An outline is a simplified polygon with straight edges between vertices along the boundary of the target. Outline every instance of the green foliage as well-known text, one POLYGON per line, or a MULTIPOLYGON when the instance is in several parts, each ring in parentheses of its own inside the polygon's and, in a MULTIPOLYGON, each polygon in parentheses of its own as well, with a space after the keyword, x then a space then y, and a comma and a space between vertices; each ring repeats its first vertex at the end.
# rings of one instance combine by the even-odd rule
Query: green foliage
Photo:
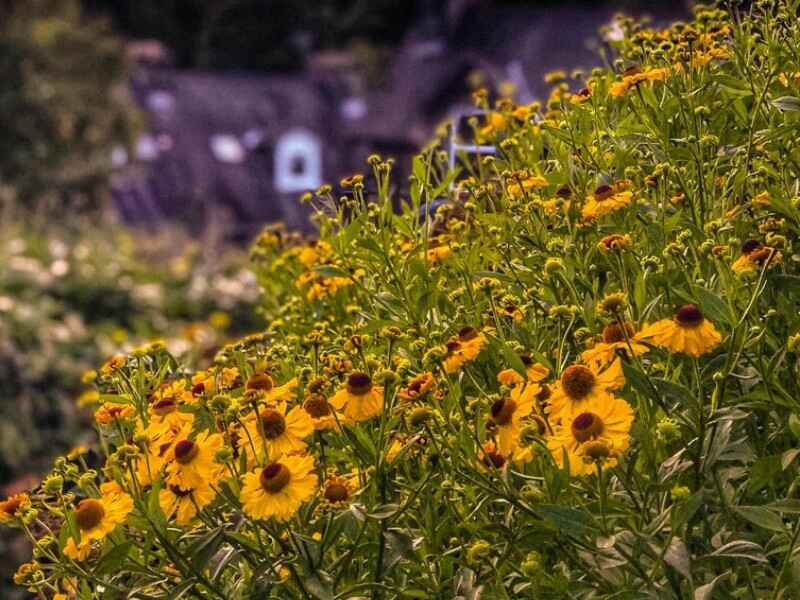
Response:
POLYGON ((0 5, 0 79, 3 83, 0 96, 0 185, 4 204, 15 200, 30 211, 47 205, 56 209, 95 208, 102 205, 110 166, 111 149, 117 144, 127 144, 131 134, 131 107, 126 95, 126 72, 121 43, 104 21, 84 17, 77 0, 31 0, 0 5))

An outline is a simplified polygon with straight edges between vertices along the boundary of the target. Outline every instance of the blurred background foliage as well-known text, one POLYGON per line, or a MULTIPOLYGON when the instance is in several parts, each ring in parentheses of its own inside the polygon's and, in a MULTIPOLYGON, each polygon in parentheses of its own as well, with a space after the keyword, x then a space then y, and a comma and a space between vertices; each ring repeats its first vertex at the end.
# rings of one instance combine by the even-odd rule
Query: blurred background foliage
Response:
POLYGON ((33 210, 45 206, 53 208, 92 209, 101 205, 106 192, 112 146, 131 140, 137 120, 126 92, 126 70, 122 44, 106 19, 86 17, 78 0, 4 0, 0 5, 0 129, 0 192, 4 207, 13 202, 33 210))

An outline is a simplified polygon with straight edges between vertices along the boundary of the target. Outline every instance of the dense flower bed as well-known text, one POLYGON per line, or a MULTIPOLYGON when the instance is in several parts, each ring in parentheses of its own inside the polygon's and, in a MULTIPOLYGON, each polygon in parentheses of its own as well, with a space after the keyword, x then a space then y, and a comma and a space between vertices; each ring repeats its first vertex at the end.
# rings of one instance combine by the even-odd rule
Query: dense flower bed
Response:
MULTIPOLYGON (((416 160, 401 215, 394 212, 389 161, 370 156, 371 175, 344 179, 347 196, 337 199, 326 186, 303 199, 314 205, 321 236, 312 243, 276 228, 265 231, 252 248, 255 270, 265 293, 266 330, 223 348, 210 369, 187 371, 160 343, 107 361, 95 374, 102 463, 93 468, 79 449, 60 460, 38 488, 0 504, 3 521, 24 531, 35 545, 32 561, 19 568, 15 580, 47 598, 440 598, 789 598, 798 588, 798 352, 800 345, 795 245, 800 217, 797 138, 800 33, 795 2, 756 2, 745 11, 698 8, 693 22, 659 31, 620 19, 613 66, 559 82, 545 105, 493 104, 489 120, 474 123, 478 137, 497 144, 500 152, 456 176, 435 144, 416 160), (426 219, 428 205, 445 194, 451 199, 426 219)), ((487 95, 477 93, 477 105, 489 110, 487 95)))

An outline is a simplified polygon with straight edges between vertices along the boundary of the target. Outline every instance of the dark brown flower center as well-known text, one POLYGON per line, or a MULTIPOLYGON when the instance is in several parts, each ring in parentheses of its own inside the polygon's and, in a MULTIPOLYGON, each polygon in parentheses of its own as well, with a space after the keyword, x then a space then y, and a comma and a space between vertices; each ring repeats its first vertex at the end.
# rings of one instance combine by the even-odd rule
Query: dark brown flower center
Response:
POLYGON ((152 408, 154 413, 159 416, 164 416, 175 411, 177 407, 174 398, 165 398, 154 403, 152 408))
POLYGON ((609 344, 622 342, 634 335, 635 331, 632 323, 627 322, 623 325, 617 322, 606 325, 603 331, 603 342, 609 344))
POLYGON ((501 469, 505 465, 506 461, 505 457, 501 454, 497 452, 493 451, 489 451, 484 454, 483 462, 488 466, 493 466, 494 468, 501 469))
POLYGON ((504 398, 493 403, 491 407, 491 413, 493 421, 498 425, 504 426, 510 423, 517 408, 517 404, 512 398, 504 398))
POLYGON ((347 388, 348 392, 354 395, 363 395, 369 393, 372 389, 372 382, 370 376, 365 373, 354 373, 349 376, 347 382, 347 388))
POLYGON ((331 408, 325 397, 320 394, 316 394, 305 401, 303 405, 304 410, 313 418, 317 419, 331 415, 331 408))
POLYGON ((191 489, 187 490, 183 490, 183 489, 176 485, 169 485, 169 489, 176 497, 182 498, 188 496, 192 493, 191 489))
POLYGON ((561 377, 561 383, 564 390, 568 397, 573 400, 580 400, 587 396, 592 390, 595 384, 596 378, 590 369, 583 365, 572 365, 564 370, 561 377))
POLYGON ((105 510, 100 502, 94 499, 84 499, 78 505, 75 511, 75 519, 78 526, 82 531, 87 531, 99 525, 105 515, 105 510))
POLYGON ((246 383, 246 390, 253 390, 270 391, 274 386, 274 382, 271 376, 265 373, 258 373, 251 376, 246 383))
POLYGON ((603 201, 609 198, 613 195, 613 188, 608 185, 601 185, 595 189, 594 194, 594 199, 597 201, 603 201))
POLYGON ((263 489, 267 492, 273 494, 280 492, 289 484, 291 477, 289 470, 286 466, 280 463, 271 463, 263 469, 260 475, 260 483, 263 489))
POLYGON ((763 246, 761 242, 757 240, 753 239, 748 239, 742 243, 741 250, 742 254, 748 255, 755 251, 759 249, 763 246))
POLYGON ((573 437, 579 442, 585 442, 600 435, 603 431, 603 422, 599 416, 590 412, 584 412, 575 417, 572 423, 572 429, 573 437))
POLYGON ((686 304, 679 308, 675 316, 675 320, 681 327, 688 328, 693 328, 701 325, 705 317, 699 307, 693 304, 686 304))
POLYGON ((467 342, 474 339, 478 336, 478 330, 472 327, 468 326, 461 329, 458 333, 458 337, 461 342, 467 342))
POLYGON ((348 500, 350 494, 347 486, 339 482, 333 482, 326 487, 323 495, 326 500, 332 503, 339 503, 348 500))
POLYGON ((567 186, 562 186, 557 190, 555 195, 559 198, 566 199, 570 198, 572 194, 571 189, 567 186))
POLYGON ((284 416, 277 410, 267 408, 261 411, 260 418, 264 435, 267 439, 272 440, 277 438, 286 431, 286 421, 284 416))
POLYGON ((461 346, 461 342, 457 340, 450 340, 446 343, 446 347, 449 353, 453 354, 452 353, 458 350, 461 346))
POLYGON ((203 382, 199 382, 192 387, 191 392, 193 396, 198 396, 202 395, 205 391, 205 385, 203 382))
POLYGON ((176 443, 174 451, 175 459, 179 464, 188 464, 196 457, 199 451, 199 446, 190 440, 181 440, 176 443))

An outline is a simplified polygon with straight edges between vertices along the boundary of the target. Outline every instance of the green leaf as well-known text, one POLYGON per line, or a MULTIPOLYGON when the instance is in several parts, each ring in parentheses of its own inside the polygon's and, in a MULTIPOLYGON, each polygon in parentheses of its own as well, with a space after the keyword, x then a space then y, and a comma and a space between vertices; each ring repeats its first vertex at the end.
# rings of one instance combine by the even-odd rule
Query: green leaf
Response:
POLYGON ((411 536, 401 529, 389 529, 384 533, 386 550, 384 556, 383 567, 384 571, 388 571, 404 558, 411 554, 414 545, 411 536))
POLYGON ((133 544, 130 540, 115 546, 107 553, 101 559, 95 569, 95 573, 99 575, 109 574, 120 570, 128 555, 133 544))
POLYGON ((393 503, 379 505, 372 511, 366 514, 367 517, 378 520, 383 520, 395 515, 399 509, 401 505, 393 503))
POLYGON ((304 587, 311 595, 320 600, 334 600, 334 594, 332 581, 329 575, 322 571, 318 571, 300 577, 304 587))
POLYGON ((793 96, 784 96, 770 101, 770 104, 782 111, 789 112, 800 112, 800 99, 793 96))
POLYGON ((535 509, 538 514, 546 521, 564 533, 575 535, 582 535, 591 524, 591 519, 585 512, 569 507, 554 505, 538 505, 535 509))
POLYGON ((694 494, 686 500, 673 508, 672 519, 672 531, 676 532, 685 524, 691 520, 694 515, 703 503, 703 497, 702 490, 694 494))
POLYGON ((209 560, 216 553, 225 537, 224 525, 212 530, 201 538, 191 546, 188 552, 190 558, 195 566, 200 569, 205 569, 209 560))
POLYGON ((778 514, 763 506, 738 506, 734 510, 739 516, 761 528, 782 533, 787 533, 782 519, 778 514))

